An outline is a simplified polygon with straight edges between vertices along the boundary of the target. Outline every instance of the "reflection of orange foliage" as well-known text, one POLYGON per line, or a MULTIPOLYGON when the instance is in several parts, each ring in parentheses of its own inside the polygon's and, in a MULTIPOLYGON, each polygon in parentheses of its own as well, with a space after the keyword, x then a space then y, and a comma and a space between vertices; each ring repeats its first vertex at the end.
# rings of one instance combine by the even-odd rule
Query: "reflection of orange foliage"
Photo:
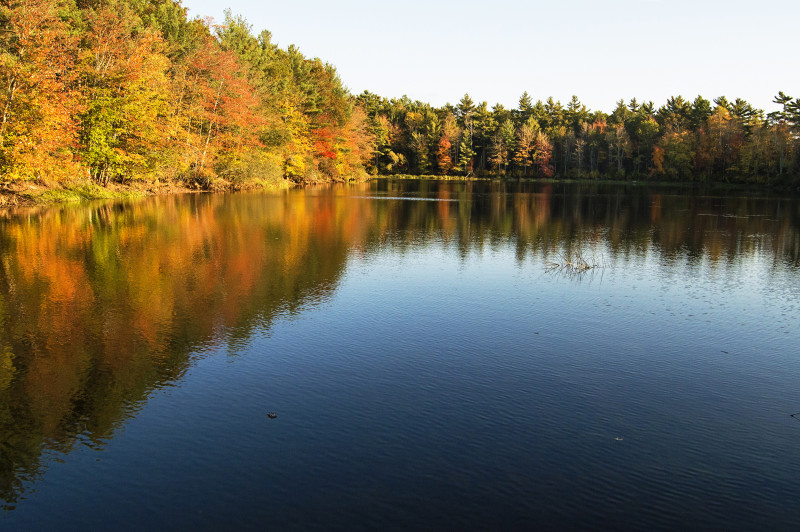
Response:
MULTIPOLYGON (((4 296, 15 311, 3 325, 3 339, 15 354, 15 364, 27 368, 10 387, 51 440, 59 440, 78 398, 91 394, 91 379, 97 369, 114 377, 98 391, 107 396, 97 402, 118 413, 100 416, 113 424, 127 397, 135 400, 158 380, 166 363, 185 365, 187 350, 259 314, 265 318, 303 295, 313 284, 335 276, 341 270, 348 238, 341 234, 344 226, 359 229, 363 238, 363 212, 340 208, 331 198, 310 199, 298 192, 282 196, 240 196, 244 210, 230 209, 226 195, 153 199, 132 205, 52 209, 34 217, 35 224, 19 218, 2 221, 2 231, 12 250, 0 272, 7 285, 15 288, 4 296), (176 360, 174 349, 184 349, 176 360)), ((112 426, 96 427, 100 435, 112 426)))
POLYGON ((661 218, 662 194, 655 194, 652 196, 651 213, 651 217, 650 215, 651 222, 655 223, 659 221, 661 218))
POLYGON ((450 191, 443 187, 438 194, 438 199, 443 200, 437 203, 438 211, 440 219, 444 221, 448 219, 450 214, 450 191))
POLYGON ((551 204, 552 189, 552 185, 548 184, 541 189, 540 194, 537 194, 535 202, 535 218, 537 225, 543 225, 549 221, 551 216, 550 208, 551 204))
MULTIPOLYGON (((653 244, 664 254, 683 254, 688 249, 704 252, 713 260, 759 248, 767 237, 751 238, 747 235, 772 235, 775 254, 798 258, 797 221, 789 218, 776 230, 766 217, 715 217, 717 199, 700 200, 689 196, 636 193, 619 202, 591 187, 583 194, 567 195, 554 184, 422 182, 414 184, 420 197, 437 198, 444 201, 371 201, 352 196, 368 195, 377 184, 339 185, 312 191, 294 190, 282 195, 245 194, 160 197, 128 205, 63 207, 24 217, 0 219, 0 233, 3 237, 0 290, 7 311, 0 323, 0 353, 11 352, 16 370, 12 381, 0 391, 28 425, 40 427, 43 439, 68 443, 70 423, 89 418, 92 436, 106 436, 125 413, 125 405, 141 400, 155 385, 178 376, 191 363, 190 354, 223 332, 245 337, 254 325, 268 326, 271 319, 334 286, 352 249, 368 251, 385 242, 388 235, 401 235, 409 241, 426 233, 467 248, 495 238, 516 242, 518 254, 574 239, 604 240, 612 253, 649 249, 653 244), (471 195, 474 189, 486 186, 498 194, 471 195)), ((758 199, 744 197, 725 207, 730 212, 763 211, 758 199)), ((406 187, 394 181, 381 190, 390 196, 402 196, 406 187)))

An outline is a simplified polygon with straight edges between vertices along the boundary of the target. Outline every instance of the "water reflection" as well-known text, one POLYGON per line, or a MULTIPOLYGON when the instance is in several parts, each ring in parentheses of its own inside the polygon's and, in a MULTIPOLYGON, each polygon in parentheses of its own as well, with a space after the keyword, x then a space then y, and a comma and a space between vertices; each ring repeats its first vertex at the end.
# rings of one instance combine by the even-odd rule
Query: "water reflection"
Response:
POLYGON ((192 353, 224 331, 229 342, 248 335, 254 325, 267 326, 276 315, 296 313, 303 305, 326 297, 340 277, 349 245, 342 228, 351 223, 338 217, 333 200, 307 202, 298 194, 284 197, 210 195, 161 198, 139 203, 55 209, 28 216, 8 217, 0 227, 2 258, 0 285, 0 440, 3 444, 0 466, 0 498, 13 502, 24 481, 36 475, 42 446, 67 452, 78 439, 99 446, 154 388, 178 380, 192 361, 192 353))
POLYGON ((458 203, 445 202, 434 205, 389 202, 378 206, 396 226, 424 233, 439 232, 446 241, 457 241, 464 252, 474 246, 491 245, 511 241, 516 244, 520 258, 527 252, 546 251, 563 246, 568 249, 593 242, 606 244, 612 256, 644 255, 655 252, 667 259, 684 258, 692 261, 706 256, 710 261, 730 260, 757 252, 770 252, 776 262, 797 266, 800 262, 798 234, 800 207, 796 199, 773 196, 702 192, 678 188, 668 189, 633 185, 510 183, 405 181, 384 181, 373 184, 374 193, 397 196, 457 199, 458 203))
POLYGON ((13 505, 28 482, 40 474, 43 449, 66 453, 78 443, 101 447, 127 417, 132 416, 154 389, 177 382, 208 342, 223 340, 234 346, 248 338, 256 326, 267 330, 271 322, 322 302, 333 293, 352 253, 376 254, 389 245, 396 253, 433 242, 456 247, 463 258, 476 249, 514 245, 519 261, 531 254, 547 257, 599 245, 611 265, 657 254, 665 269, 702 262, 734 264, 753 256, 770 259, 775 269, 800 266, 800 203, 793 199, 737 194, 716 194, 631 186, 469 182, 379 181, 361 185, 325 187, 273 196, 258 194, 175 196, 122 204, 101 204, 7 214, 0 222, 0 498, 13 505), (440 200, 406 202, 402 198, 440 200))

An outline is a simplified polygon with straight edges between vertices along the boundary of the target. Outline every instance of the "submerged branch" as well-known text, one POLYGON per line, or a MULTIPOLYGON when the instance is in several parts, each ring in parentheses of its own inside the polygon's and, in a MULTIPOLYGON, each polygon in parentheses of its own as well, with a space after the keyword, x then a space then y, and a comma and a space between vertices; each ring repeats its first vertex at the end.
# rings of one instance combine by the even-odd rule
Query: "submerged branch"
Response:
POLYGON ((605 264, 601 256, 599 263, 594 254, 588 260, 584 256, 582 251, 578 250, 572 254, 558 254, 558 261, 546 261, 545 268, 548 273, 561 273, 569 275, 579 275, 596 268, 605 268, 605 264))

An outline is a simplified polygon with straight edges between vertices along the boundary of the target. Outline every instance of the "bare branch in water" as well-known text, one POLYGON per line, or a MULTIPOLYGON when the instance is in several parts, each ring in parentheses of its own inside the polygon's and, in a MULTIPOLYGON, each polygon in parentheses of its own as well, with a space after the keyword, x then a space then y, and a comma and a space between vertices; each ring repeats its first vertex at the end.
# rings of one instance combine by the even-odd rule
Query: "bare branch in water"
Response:
POLYGON ((579 275, 596 268, 604 268, 605 265, 601 258, 599 263, 593 251, 591 259, 584 258, 583 251, 579 250, 571 254, 558 254, 559 258, 557 262, 549 261, 545 263, 547 272, 558 273, 569 275, 579 275))

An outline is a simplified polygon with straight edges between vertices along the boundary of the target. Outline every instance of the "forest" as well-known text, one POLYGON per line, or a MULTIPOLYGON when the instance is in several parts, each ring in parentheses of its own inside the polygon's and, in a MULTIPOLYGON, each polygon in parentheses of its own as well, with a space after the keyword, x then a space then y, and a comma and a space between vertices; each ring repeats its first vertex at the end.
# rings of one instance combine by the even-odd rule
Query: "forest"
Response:
POLYGON ((741 99, 672 96, 659 108, 652 101, 620 100, 611 113, 589 110, 575 95, 565 106, 551 98, 536 101, 525 91, 514 110, 473 100, 466 93, 457 104, 438 108, 409 98, 389 99, 367 92, 355 96, 348 91, 332 65, 306 57, 294 46, 279 48, 265 29, 256 35, 244 18, 227 13, 223 22, 188 17, 185 8, 176 0, 9 0, 0 6, 0 106, 0 185, 35 182, 47 186, 174 183, 194 188, 215 189, 361 179, 373 175, 416 174, 503 178, 577 178, 700 182, 746 182, 770 185, 793 185, 800 182, 800 100, 780 91, 774 99, 780 110, 768 114, 741 99))
POLYGON ((255 37, 243 18, 228 16, 221 26, 206 20, 187 18, 186 9, 173 0, 20 0, 3 3, 0 13, 2 100, 3 112, 0 124, 0 172, 4 181, 37 180, 56 183, 87 179, 104 186, 114 182, 174 180, 207 188, 220 181, 233 188, 251 181, 314 180, 359 174, 373 154, 366 116, 344 88, 333 67, 317 59, 307 59, 294 46, 284 50, 271 43, 266 30, 255 37))
POLYGON ((506 109, 501 105, 475 104, 467 93, 456 106, 448 105, 438 109, 406 98, 389 100, 367 93, 358 96, 369 117, 376 139, 375 166, 380 173, 394 172, 472 175, 490 177, 540 177, 674 181, 684 182, 711 181, 781 184, 797 183, 800 172, 800 98, 793 99, 782 92, 774 99, 783 109, 767 115, 740 98, 730 102, 723 96, 710 101, 700 96, 689 102, 681 96, 670 97, 663 107, 656 108, 653 102, 619 101, 611 114, 589 110, 575 95, 565 106, 552 98, 534 103, 526 91, 520 98, 517 109, 506 109))

